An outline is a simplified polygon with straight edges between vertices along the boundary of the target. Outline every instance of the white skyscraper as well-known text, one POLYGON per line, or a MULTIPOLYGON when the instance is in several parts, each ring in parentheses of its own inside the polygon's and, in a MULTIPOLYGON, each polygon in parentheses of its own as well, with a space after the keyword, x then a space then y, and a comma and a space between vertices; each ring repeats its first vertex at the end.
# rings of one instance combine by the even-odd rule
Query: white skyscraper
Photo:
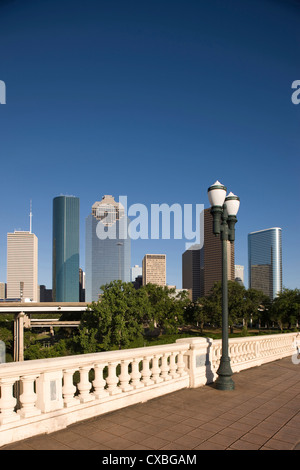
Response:
POLYGON ((29 299, 34 302, 39 301, 38 286, 38 239, 35 234, 34 234, 29 231, 16 231, 13 233, 7 233, 7 298, 21 298, 22 301, 29 299))

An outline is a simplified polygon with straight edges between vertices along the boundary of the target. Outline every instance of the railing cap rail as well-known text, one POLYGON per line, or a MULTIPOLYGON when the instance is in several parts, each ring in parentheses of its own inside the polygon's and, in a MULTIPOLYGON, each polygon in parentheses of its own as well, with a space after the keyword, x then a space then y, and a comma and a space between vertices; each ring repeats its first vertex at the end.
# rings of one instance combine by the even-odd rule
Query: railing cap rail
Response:
POLYGON ((31 373, 40 373, 68 369, 78 369, 86 365, 90 365, 102 363, 106 364, 109 362, 121 361, 127 359, 132 359, 140 358, 141 361, 144 357, 149 357, 157 355, 162 355, 169 352, 186 352, 189 348, 189 344, 188 340, 178 344, 178 343, 129 349, 123 350, 118 350, 67 356, 52 358, 31 360, 7 363, 0 364, 0 378, 6 377, 12 374, 21 376, 30 374, 31 373))

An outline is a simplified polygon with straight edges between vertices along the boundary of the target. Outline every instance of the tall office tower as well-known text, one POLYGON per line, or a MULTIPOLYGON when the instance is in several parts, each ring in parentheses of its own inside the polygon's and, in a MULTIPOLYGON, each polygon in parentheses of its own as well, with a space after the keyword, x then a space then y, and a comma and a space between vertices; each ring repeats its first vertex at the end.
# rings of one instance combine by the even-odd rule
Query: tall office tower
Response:
POLYGON ((149 283, 154 284, 161 286, 166 286, 166 254, 146 254, 143 259, 142 266, 142 270, 143 286, 149 283))
POLYGON ((200 258, 201 252, 200 245, 195 244, 183 253, 182 258, 182 288, 185 289, 191 290, 192 294, 192 301, 196 301, 201 295, 200 282, 200 258))
POLYGON ((249 286, 250 287, 261 291, 272 299, 274 299, 278 293, 282 291, 282 243, 281 228, 275 227, 269 229, 253 232, 248 235, 248 264, 249 286))
POLYGON ((85 279, 86 285, 86 302, 98 301, 102 286, 114 280, 121 280, 124 282, 130 282, 131 250, 131 241, 128 235, 128 228, 129 220, 125 213, 124 208, 121 203, 116 202, 113 196, 109 195, 104 195, 102 200, 94 203, 92 207, 92 212, 86 219, 86 249, 85 254, 86 260, 85 271, 86 275, 85 279))
POLYGON ((53 199, 53 287, 53 302, 79 302, 79 198, 72 196, 59 196, 53 199))
POLYGON ((138 266, 140 265, 136 265, 133 267, 131 267, 131 282, 135 282, 135 281, 138 276, 142 276, 142 267, 138 266))
POLYGON ((244 285, 244 266, 240 265, 235 265, 235 280, 240 280, 244 285))
MULTIPOLYGON (((222 243, 220 237, 215 236, 213 232, 213 218, 210 212, 210 209, 204 209, 204 244, 201 249, 200 258, 200 282, 201 296, 205 296, 209 294, 215 283, 222 280, 222 243)), ((234 250, 234 242, 227 241, 227 258, 228 280, 234 281, 235 277, 234 250)))
POLYGON ((38 239, 35 234, 34 234, 29 231, 14 231, 14 233, 7 233, 7 299, 13 299, 30 300, 37 303, 39 299, 38 278, 38 239))

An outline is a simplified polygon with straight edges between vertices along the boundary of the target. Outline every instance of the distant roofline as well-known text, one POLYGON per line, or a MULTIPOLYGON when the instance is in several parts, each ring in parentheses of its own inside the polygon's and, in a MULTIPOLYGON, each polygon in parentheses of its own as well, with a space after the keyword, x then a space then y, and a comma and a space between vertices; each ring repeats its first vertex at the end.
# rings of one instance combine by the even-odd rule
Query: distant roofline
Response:
POLYGON ((14 232, 7 232, 8 235, 19 234, 25 234, 36 235, 32 232, 28 231, 17 230, 14 230, 14 232))
POLYGON ((277 229, 278 230, 283 230, 279 227, 271 227, 273 228, 264 229, 252 232, 249 233, 249 235, 256 233, 260 233, 261 232, 273 230, 277 229))

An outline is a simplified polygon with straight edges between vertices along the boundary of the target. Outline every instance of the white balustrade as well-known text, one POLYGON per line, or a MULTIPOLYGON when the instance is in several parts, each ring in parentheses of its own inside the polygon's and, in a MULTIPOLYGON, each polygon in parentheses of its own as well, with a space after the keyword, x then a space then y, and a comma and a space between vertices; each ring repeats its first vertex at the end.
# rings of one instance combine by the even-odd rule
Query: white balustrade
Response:
POLYGON ((36 408, 35 404, 37 400, 37 396, 34 389, 35 382, 38 376, 36 375, 29 375, 27 376, 22 376, 21 378, 22 392, 20 396, 21 409, 18 412, 22 418, 32 417, 40 414, 42 411, 36 408))
POLYGON ((132 371, 130 375, 131 377, 131 382, 132 386, 136 391, 136 389, 144 387, 144 383, 141 382, 141 374, 139 371, 139 366, 140 360, 135 358, 132 362, 132 371))
POLYGON ((0 402, 0 408, 1 412, 0 417, 0 424, 4 424, 19 420, 20 416, 15 412, 15 408, 17 400, 13 395, 13 388, 15 383, 19 379, 15 377, 9 378, 0 380, 1 395, 0 402))
POLYGON ((63 371, 63 380, 64 384, 62 389, 64 404, 65 407, 69 407, 77 405, 79 402, 79 398, 75 397, 76 389, 75 385, 73 383, 73 376, 76 371, 76 369, 67 369, 63 371))
POLYGON ((80 382, 78 383, 79 397, 81 403, 85 403, 91 401, 95 399, 95 395, 92 394, 91 391, 92 384, 89 380, 89 375, 91 368, 90 366, 84 366, 79 368, 80 376, 80 382))
POLYGON ((155 384, 157 384, 163 382, 163 378, 160 376, 161 372, 161 370, 159 366, 159 364, 161 356, 160 354, 157 354, 153 356, 152 361, 152 379, 155 384))
POLYGON ((166 381, 171 380, 171 376, 169 374, 169 367, 168 363, 169 355, 170 354, 166 353, 162 356, 161 372, 161 376, 165 382, 166 381))
POLYGON ((152 374, 150 370, 150 359, 152 359, 148 357, 144 357, 142 363, 143 363, 142 372, 142 383, 146 386, 150 385, 154 383, 150 378, 152 374))
MULTIPOLYGON (((91 354, 0 364, 0 446, 27 437, 64 428, 73 423, 130 405, 151 399, 183 388, 200 386, 215 380, 222 352, 221 340, 214 340, 207 338, 188 338, 178 340, 175 344, 91 354)), ((294 354, 297 333, 239 338, 229 340, 229 351, 233 373, 241 370, 294 354)))
POLYGON ((94 391, 93 393, 96 399, 100 399, 108 396, 109 392, 105 389, 106 383, 106 382, 103 377, 103 372, 106 364, 98 363, 94 365, 94 379, 92 383, 93 385, 94 391))
POLYGON ((108 386, 108 391, 110 395, 115 395, 121 393, 122 391, 120 387, 118 387, 118 384, 119 380, 116 374, 116 367, 118 366, 118 362, 109 362, 108 365, 108 376, 106 380, 106 382, 108 386))
POLYGON ((131 360, 130 359, 128 360, 122 360, 121 365, 121 372, 118 378, 119 378, 120 383, 120 387, 123 392, 125 392, 129 391, 133 389, 133 386, 129 383, 131 379, 129 372, 128 373, 130 362, 131 364, 131 360))
POLYGON ((177 372, 177 367, 176 360, 178 352, 172 352, 170 356, 169 369, 169 371, 170 377, 174 379, 178 377, 179 375, 177 372))

